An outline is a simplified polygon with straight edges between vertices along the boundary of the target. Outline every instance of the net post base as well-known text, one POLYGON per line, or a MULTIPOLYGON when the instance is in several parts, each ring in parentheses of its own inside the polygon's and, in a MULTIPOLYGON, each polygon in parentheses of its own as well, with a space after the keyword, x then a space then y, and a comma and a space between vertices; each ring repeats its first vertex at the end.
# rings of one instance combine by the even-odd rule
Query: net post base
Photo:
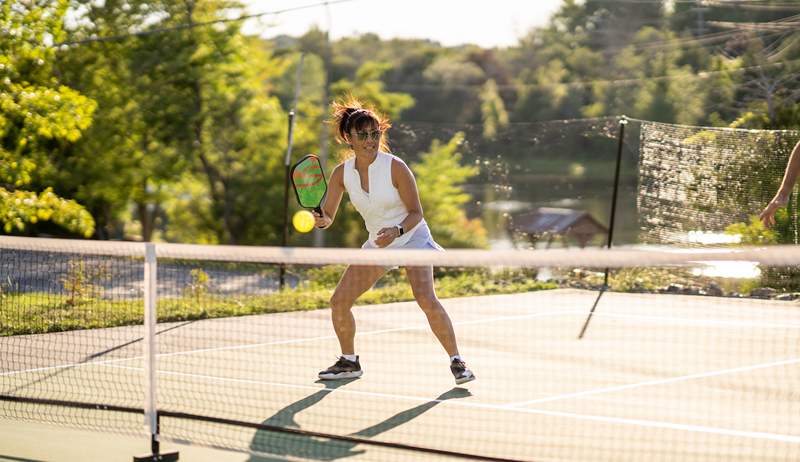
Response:
POLYGON ((142 456, 134 456, 133 462, 177 462, 179 459, 179 452, 172 452, 168 453, 154 454, 142 456))

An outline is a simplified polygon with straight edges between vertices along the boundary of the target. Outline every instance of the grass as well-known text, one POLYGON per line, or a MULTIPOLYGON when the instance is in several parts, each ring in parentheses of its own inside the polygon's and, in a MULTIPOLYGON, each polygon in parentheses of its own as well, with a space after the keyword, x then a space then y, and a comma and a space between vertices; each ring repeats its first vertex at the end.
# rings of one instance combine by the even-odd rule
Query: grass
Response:
MULTIPOLYGON (((172 322, 320 309, 326 308, 344 266, 330 265, 318 268, 294 268, 293 275, 302 282, 297 287, 262 295, 220 295, 213 292, 210 277, 202 271, 192 272, 192 281, 184 288, 183 296, 159 298, 159 322, 172 322)), ((143 323, 143 299, 109 300, 96 297, 96 291, 81 291, 79 299, 65 290, 64 294, 0 292, 0 336, 32 334, 135 325, 143 323)), ((598 288, 604 280, 601 272, 581 270, 555 270, 557 282, 541 282, 536 280, 536 270, 437 269, 436 290, 440 298, 519 293, 564 287, 598 288)), ((757 279, 712 278, 696 275, 684 268, 630 268, 611 271, 609 283, 612 292, 664 292, 670 285, 699 290, 709 287, 713 283, 725 295, 737 294, 746 295, 764 282, 757 279)), ((358 305, 378 304, 414 300, 413 295, 402 271, 393 271, 382 278, 376 286, 356 300, 358 305)))
MULTIPOLYGON (((0 336, 32 334, 135 325, 143 324, 143 299, 109 300, 87 297, 69 301, 66 295, 32 292, 28 293, 0 293, 0 336)), ((222 296, 206 290, 186 290, 184 296, 158 299, 159 322, 182 321, 318 309, 327 308, 340 271, 336 266, 318 270, 302 276, 314 276, 296 288, 263 295, 222 296)), ((488 270, 446 271, 436 275, 437 294, 442 298, 525 292, 557 288, 556 284, 535 281, 535 273, 523 271, 492 272, 488 270)), ((402 276, 394 272, 379 285, 356 300, 359 305, 410 301, 414 299, 410 287, 402 276)))
MULTIPOLYGON (((697 275, 687 268, 645 268, 636 268, 612 269, 609 274, 609 279, 608 283, 610 290, 620 292, 650 292, 654 293, 663 292, 671 285, 675 285, 689 289, 704 290, 712 285, 716 285, 725 295, 735 294, 746 295, 755 289, 762 286, 762 281, 758 278, 720 278, 697 275)), ((603 272, 580 270, 574 270, 570 272, 562 273, 557 276, 568 286, 594 288, 602 285, 604 277, 603 272)))

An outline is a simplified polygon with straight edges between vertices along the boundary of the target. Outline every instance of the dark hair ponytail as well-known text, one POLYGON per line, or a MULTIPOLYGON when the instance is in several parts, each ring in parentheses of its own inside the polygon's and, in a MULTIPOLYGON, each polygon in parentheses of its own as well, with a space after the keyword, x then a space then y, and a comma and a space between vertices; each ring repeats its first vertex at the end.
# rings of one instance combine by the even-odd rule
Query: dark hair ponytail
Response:
MULTIPOLYGON (((360 101, 352 97, 344 103, 334 102, 332 106, 333 110, 333 122, 335 126, 337 140, 341 143, 347 144, 352 129, 359 130, 369 126, 376 126, 383 134, 391 125, 388 119, 371 109, 363 107, 360 101)), ((385 136, 381 136, 380 149, 386 153, 389 149, 385 136)))

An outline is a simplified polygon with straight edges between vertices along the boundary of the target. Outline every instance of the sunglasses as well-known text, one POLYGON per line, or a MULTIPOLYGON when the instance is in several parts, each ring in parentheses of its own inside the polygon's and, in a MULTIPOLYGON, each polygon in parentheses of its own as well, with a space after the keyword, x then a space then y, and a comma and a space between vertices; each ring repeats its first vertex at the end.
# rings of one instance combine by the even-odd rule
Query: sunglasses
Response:
POLYGON ((359 141, 366 141, 368 138, 376 141, 380 139, 382 132, 379 130, 374 130, 369 132, 359 131, 356 132, 356 136, 359 141))

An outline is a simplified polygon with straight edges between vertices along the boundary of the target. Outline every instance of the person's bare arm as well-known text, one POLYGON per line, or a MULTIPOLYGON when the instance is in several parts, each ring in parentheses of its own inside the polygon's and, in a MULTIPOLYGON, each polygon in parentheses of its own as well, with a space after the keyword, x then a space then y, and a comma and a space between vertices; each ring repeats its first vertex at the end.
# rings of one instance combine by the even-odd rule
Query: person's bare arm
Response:
POLYGON ((765 226, 771 226, 775 224, 774 216, 778 209, 786 205, 790 194, 800 172, 800 142, 798 142, 791 153, 780 188, 774 197, 761 213, 759 217, 765 226))
POLYGON ((330 226, 335 218, 344 192, 343 169, 343 164, 339 164, 333 171, 329 179, 327 193, 320 207, 323 213, 321 217, 315 211, 315 226, 319 228, 326 228, 330 226))

